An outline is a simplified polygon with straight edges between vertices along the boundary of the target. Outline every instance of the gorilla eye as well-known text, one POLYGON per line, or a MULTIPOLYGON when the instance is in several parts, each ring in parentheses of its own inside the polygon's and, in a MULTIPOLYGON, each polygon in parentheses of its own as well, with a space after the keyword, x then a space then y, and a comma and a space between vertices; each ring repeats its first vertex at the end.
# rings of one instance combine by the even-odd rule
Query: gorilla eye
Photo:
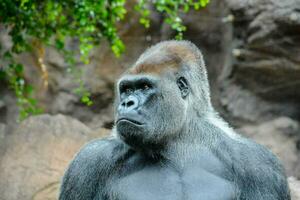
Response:
POLYGON ((150 86, 146 83, 144 83, 142 87, 145 91, 146 90, 150 89, 150 86))
POLYGON ((177 83, 179 90, 180 88, 182 98, 184 98, 188 95, 189 91, 189 87, 187 81, 184 77, 180 77, 179 79, 178 77, 177 83))
POLYGON ((143 81, 139 81, 137 84, 137 88, 143 90, 148 90, 152 87, 151 83, 150 83, 147 81, 141 80, 143 81))
POLYGON ((134 90, 128 87, 124 89, 125 93, 129 94, 130 93, 134 90))
POLYGON ((128 94, 133 92, 133 89, 127 85, 123 84, 121 84, 120 87, 120 93, 124 93, 128 94))

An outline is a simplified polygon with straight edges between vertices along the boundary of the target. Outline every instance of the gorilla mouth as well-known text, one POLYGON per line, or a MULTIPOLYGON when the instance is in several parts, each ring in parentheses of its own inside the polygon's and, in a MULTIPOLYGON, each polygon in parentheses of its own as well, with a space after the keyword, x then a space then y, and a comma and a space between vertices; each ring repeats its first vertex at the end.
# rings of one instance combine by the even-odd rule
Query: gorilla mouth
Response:
POLYGON ((140 122, 132 119, 125 118, 121 118, 117 120, 117 123, 122 122, 127 122, 140 126, 144 124, 140 122))

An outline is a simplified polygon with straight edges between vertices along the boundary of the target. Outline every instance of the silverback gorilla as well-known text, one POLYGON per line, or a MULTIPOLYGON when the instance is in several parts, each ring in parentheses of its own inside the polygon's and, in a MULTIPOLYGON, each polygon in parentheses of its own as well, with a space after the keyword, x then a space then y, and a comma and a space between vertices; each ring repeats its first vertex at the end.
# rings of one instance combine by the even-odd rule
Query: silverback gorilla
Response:
POLYGON ((209 87, 205 65, 200 51, 195 45, 187 41, 164 41, 153 46, 143 53, 137 61, 120 79, 116 85, 115 116, 115 125, 110 138, 93 140, 82 148, 71 163, 63 178, 59 198, 61 200, 234 200, 289 200, 290 196, 285 174, 283 169, 276 157, 264 147, 238 135, 220 118, 211 105, 209 87))

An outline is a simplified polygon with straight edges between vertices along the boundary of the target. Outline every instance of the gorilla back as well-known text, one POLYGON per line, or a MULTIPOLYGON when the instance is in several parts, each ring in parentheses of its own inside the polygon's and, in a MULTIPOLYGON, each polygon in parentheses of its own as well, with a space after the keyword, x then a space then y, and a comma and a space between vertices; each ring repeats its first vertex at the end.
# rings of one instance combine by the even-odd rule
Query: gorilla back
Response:
POLYGON ((290 196, 285 174, 281 165, 275 156, 264 147, 238 135, 220 118, 211 105, 208 81, 204 62, 198 47, 187 41, 168 41, 159 43, 145 51, 136 62, 119 80, 116 85, 115 114, 115 125, 111 137, 92 141, 81 149, 69 166, 63 178, 59 198, 61 200, 181 200, 289 200, 290 196))

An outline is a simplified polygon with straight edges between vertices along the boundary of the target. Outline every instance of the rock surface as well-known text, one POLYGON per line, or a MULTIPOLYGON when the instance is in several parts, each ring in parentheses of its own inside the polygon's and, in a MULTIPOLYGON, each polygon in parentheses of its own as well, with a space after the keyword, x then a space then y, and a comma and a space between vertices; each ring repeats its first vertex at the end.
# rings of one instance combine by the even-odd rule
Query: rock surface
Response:
POLYGON ((109 131, 104 129, 92 132, 89 128, 77 120, 61 115, 49 116, 51 115, 40 115, 42 116, 31 117, 24 121, 11 133, 4 138, 5 151, 0 156, 0 200, 35 200, 56 199, 60 180, 68 164, 74 155, 85 143, 94 138, 101 137, 108 134, 109 131))
MULTIPOLYGON (((299 128, 300 112, 300 0, 227 0, 223 1, 211 0, 210 4, 199 12, 191 12, 183 17, 183 21, 187 27, 184 37, 198 45, 204 55, 211 87, 213 104, 227 121, 247 136, 268 147, 281 158, 287 170, 289 176, 300 177, 299 151, 300 147, 300 132, 299 128)), ((98 137, 98 133, 88 133, 93 129, 108 132, 102 128, 111 128, 113 123, 113 112, 114 82, 123 71, 132 64, 145 49, 156 42, 172 38, 174 33, 162 20, 162 16, 156 12, 151 16, 152 22, 150 29, 146 29, 138 23, 138 16, 136 12, 129 12, 124 23, 120 25, 120 35, 127 48, 125 53, 119 60, 112 54, 109 45, 104 42, 92 52, 90 64, 84 65, 78 58, 75 66, 82 70, 82 77, 91 93, 94 104, 88 107, 80 103, 80 98, 72 92, 77 86, 62 57, 53 48, 46 48, 45 63, 49 72, 49 86, 46 90, 41 87, 41 75, 37 65, 37 57, 34 52, 20 55, 19 60, 25 65, 26 79, 38 89, 36 97, 45 111, 56 116, 44 115, 40 117, 32 117, 18 126, 16 122, 18 111, 14 94, 0 81, 0 200, 29 199, 53 199, 58 186, 58 180, 69 160, 82 144, 94 137, 98 137), (58 113, 71 116, 75 119, 63 116, 58 113), (2 194, 11 196, 5 199, 2 194)), ((0 25, 0 42, 3 48, 11 45, 7 32, 0 25)), ((70 41, 69 48, 74 48, 76 42, 70 41)), ((293 179, 292 184, 297 181, 293 179)))
POLYGON ((234 117, 250 121, 268 120, 275 116, 285 115, 296 119, 300 119, 300 111, 299 107, 300 97, 300 30, 300 0, 288 0, 284 1, 272 0, 254 0, 250 1, 238 0, 226 0, 233 14, 233 33, 231 65, 224 69, 222 89, 222 105, 225 106, 230 113, 234 113, 234 117))

